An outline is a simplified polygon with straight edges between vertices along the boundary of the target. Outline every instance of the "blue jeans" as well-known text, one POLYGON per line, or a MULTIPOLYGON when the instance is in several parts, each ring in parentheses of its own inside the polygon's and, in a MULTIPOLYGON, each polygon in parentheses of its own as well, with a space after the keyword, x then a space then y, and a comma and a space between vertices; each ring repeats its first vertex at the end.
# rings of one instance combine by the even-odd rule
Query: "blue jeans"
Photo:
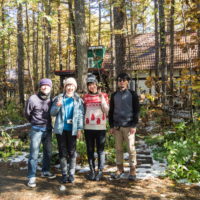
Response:
POLYGON ((42 169, 43 173, 45 171, 49 171, 50 169, 51 151, 51 146, 52 132, 50 131, 43 131, 31 129, 30 134, 29 132, 30 142, 30 153, 28 163, 28 178, 35 177, 36 175, 37 165, 39 152, 40 150, 40 145, 42 141, 43 147, 43 156, 42 169))

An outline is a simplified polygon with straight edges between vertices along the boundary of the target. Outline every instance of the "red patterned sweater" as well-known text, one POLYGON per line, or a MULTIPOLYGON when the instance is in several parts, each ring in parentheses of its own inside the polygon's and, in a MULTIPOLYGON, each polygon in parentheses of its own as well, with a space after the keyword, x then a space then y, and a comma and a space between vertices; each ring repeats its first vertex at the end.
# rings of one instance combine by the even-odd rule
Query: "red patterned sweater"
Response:
POLYGON ((91 130, 106 130, 106 116, 108 113, 109 107, 108 100, 108 96, 106 93, 102 93, 100 94, 85 94, 83 98, 84 99, 85 111, 85 125, 84 129, 91 130))

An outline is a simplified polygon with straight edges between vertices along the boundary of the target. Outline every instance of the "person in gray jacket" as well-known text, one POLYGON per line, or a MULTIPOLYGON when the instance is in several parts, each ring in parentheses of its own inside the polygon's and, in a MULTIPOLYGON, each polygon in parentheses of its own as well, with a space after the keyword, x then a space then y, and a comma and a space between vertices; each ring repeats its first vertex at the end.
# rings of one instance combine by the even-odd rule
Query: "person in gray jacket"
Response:
POLYGON ((52 102, 51 98, 50 98, 52 86, 52 80, 45 78, 40 80, 39 85, 39 92, 33 95, 27 100, 25 110, 25 115, 28 120, 31 124, 31 130, 29 134, 30 138, 30 153, 28 163, 28 186, 34 188, 32 187, 36 187, 36 174, 38 157, 41 143, 43 144, 43 153, 42 172, 41 176, 51 179, 55 178, 56 176, 50 172, 51 147, 52 131, 51 118, 50 113, 50 109, 52 102))
POLYGON ((136 176, 136 167, 137 163, 136 159, 135 140, 136 126, 138 122, 139 106, 139 100, 137 94, 133 91, 128 89, 129 82, 130 78, 126 73, 120 73, 117 78, 118 90, 111 95, 109 115, 108 115, 110 127, 110 132, 114 135, 115 139, 116 157, 117 171, 113 178, 120 178, 124 172, 123 165, 123 141, 128 145, 129 159, 130 171, 129 180, 135 180, 136 176))
POLYGON ((76 139, 80 137, 83 127, 84 111, 83 102, 82 100, 75 91, 77 88, 77 81, 71 77, 64 80, 64 93, 58 95, 55 99, 51 108, 51 115, 56 117, 54 127, 54 133, 56 133, 57 140, 59 153, 60 163, 62 174, 62 182, 64 183, 68 182, 70 183, 74 182, 74 178, 76 163, 76 139))

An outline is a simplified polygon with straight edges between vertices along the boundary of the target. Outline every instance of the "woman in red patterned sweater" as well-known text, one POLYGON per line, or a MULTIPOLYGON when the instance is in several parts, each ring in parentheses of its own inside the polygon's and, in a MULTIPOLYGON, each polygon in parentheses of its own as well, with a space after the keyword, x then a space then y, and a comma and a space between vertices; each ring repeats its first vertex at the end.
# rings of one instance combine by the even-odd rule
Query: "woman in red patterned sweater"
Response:
POLYGON ((98 88, 97 86, 98 82, 95 76, 93 75, 89 75, 87 79, 87 85, 88 93, 84 95, 83 100, 84 98, 85 112, 85 121, 84 132, 86 141, 88 161, 90 169, 90 174, 89 172, 88 179, 90 180, 94 180, 98 181, 102 178, 103 174, 103 170, 105 161, 105 155, 104 150, 106 134, 106 117, 108 113, 109 108, 108 99, 108 95, 105 93, 98 92, 98 88), (96 174, 95 172, 95 159, 94 155, 95 149, 95 145, 96 143, 96 147, 98 156, 98 170, 96 174))

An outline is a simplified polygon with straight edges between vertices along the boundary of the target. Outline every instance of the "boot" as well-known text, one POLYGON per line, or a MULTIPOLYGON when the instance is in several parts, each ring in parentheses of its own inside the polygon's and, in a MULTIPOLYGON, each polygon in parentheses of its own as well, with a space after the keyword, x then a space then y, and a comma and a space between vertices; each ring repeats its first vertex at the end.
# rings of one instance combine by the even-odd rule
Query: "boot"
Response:
POLYGON ((120 179, 124 172, 123 164, 119 164, 118 166, 117 164, 117 170, 113 176, 111 177, 115 179, 120 179))
POLYGON ((136 179, 136 167, 134 166, 130 166, 130 173, 128 179, 131 181, 135 181, 136 179))
POLYGON ((93 180, 91 181, 95 180, 95 170, 93 169, 92 168, 87 176, 87 179, 89 180, 93 180))
POLYGON ((102 170, 98 170, 97 174, 95 178, 96 181, 100 181, 102 179, 103 175, 103 171, 102 170))
POLYGON ((69 183, 73 183, 74 181, 74 177, 76 165, 76 155, 75 157, 69 158, 69 171, 68 172, 69 176, 68 181, 69 183))
POLYGON ((95 161, 93 160, 89 160, 89 164, 90 170, 89 174, 87 175, 87 179, 89 180, 93 180, 91 181, 95 180, 95 161))
POLYGON ((67 174, 68 170, 68 163, 66 158, 64 157, 63 156, 60 160, 60 165, 63 176, 65 174, 67 174))

